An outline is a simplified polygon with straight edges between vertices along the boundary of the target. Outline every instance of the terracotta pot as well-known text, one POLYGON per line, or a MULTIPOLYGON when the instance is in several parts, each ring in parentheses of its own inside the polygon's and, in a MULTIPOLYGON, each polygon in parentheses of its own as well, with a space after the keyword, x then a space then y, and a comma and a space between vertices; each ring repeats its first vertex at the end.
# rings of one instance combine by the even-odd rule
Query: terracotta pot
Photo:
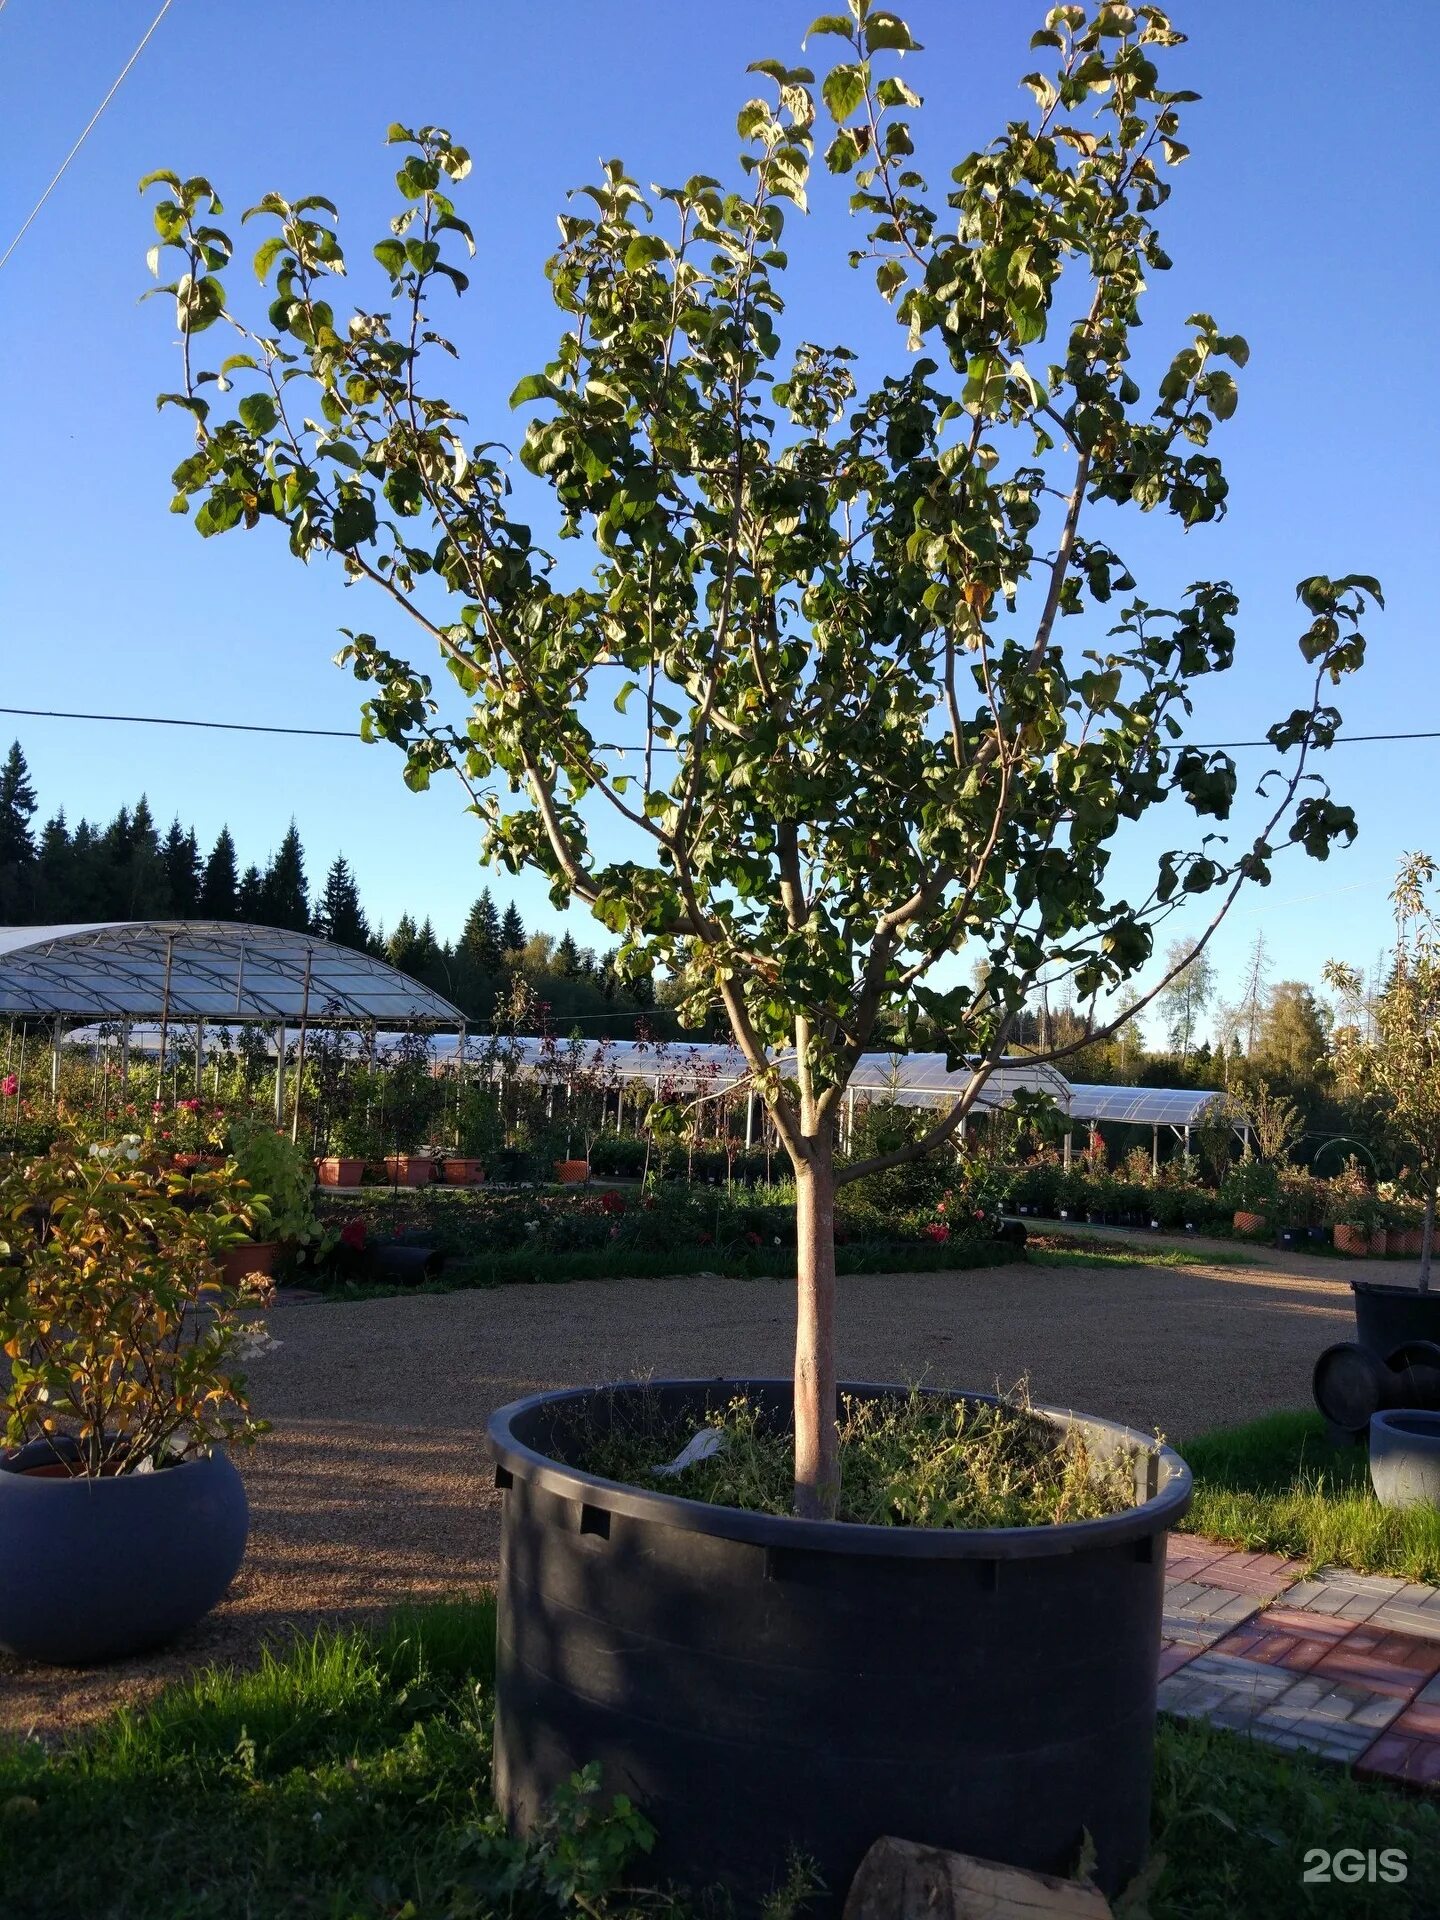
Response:
POLYGON ((273 1274, 280 1249, 279 1242, 247 1242, 225 1250, 220 1256, 222 1275, 227 1284, 237 1287, 246 1275, 257 1272, 268 1276, 273 1274))
POLYGON ((387 1179, 393 1184, 416 1188, 431 1185, 435 1175, 435 1164, 433 1159, 426 1155, 387 1156, 384 1164, 387 1179))
POLYGON ((1266 1217, 1257 1213, 1245 1210, 1237 1210, 1233 1216, 1233 1227, 1235 1231, 1248 1234, 1257 1234, 1267 1230, 1268 1224, 1266 1217))
POLYGON ((554 1172, 556 1180, 562 1184, 583 1183, 589 1178, 589 1164, 587 1160, 562 1159, 554 1161, 554 1172))
POLYGON ((181 1172, 192 1173, 200 1169, 205 1163, 203 1157, 197 1153, 181 1152, 172 1156, 172 1165, 174 1169, 181 1172))
POLYGON ((1423 1240, 1422 1230, 1418 1228, 1389 1229, 1389 1253, 1418 1258, 1422 1252, 1423 1240))
POLYGON ((1370 1234, 1368 1244, 1368 1252, 1373 1257, 1384 1257, 1389 1249, 1389 1234, 1387 1229, 1380 1228, 1370 1234))
POLYGON ((445 1158, 443 1163, 442 1184, 460 1186, 473 1186, 483 1184, 485 1176, 483 1164, 478 1158, 445 1158))
POLYGON ((316 1160, 317 1182, 324 1187, 358 1187, 361 1183, 365 1163, 358 1157, 342 1157, 333 1156, 316 1160))
POLYGON ((1333 1228, 1333 1241, 1337 1251, 1354 1256, 1364 1256, 1370 1252, 1370 1235, 1366 1229, 1348 1224, 1337 1223, 1333 1228))

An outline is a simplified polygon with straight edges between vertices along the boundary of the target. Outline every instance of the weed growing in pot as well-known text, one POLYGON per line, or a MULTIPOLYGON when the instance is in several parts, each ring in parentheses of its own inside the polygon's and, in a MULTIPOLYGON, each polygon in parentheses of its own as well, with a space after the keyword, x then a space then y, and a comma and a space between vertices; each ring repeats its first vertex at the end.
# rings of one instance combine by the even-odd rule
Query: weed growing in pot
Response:
MULTIPOLYGON (((838 1519, 856 1524, 961 1528, 1047 1525, 1103 1517, 1136 1505, 1136 1457, 1125 1449, 1101 1456, 1079 1428, 1057 1425, 1031 1409, 1023 1388, 995 1403, 912 1390, 901 1397, 844 1396, 837 1426, 842 1477, 838 1519)), ((623 1394, 606 1403, 603 1429, 588 1404, 556 1447, 568 1463, 609 1479, 746 1510, 783 1515, 792 1512, 792 1428, 748 1396, 738 1395, 699 1424, 692 1415, 664 1416, 648 1393, 623 1394), (676 1473, 664 1470, 706 1426, 718 1428, 725 1438, 717 1451, 676 1473)))

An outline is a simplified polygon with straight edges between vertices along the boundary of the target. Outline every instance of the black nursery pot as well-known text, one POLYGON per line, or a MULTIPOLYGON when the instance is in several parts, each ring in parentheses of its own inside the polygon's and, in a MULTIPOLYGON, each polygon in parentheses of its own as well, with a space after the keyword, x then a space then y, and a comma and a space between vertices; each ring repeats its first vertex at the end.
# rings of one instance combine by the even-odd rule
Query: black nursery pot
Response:
POLYGON ((1353 1279, 1357 1343, 1381 1359, 1387 1359, 1399 1347, 1418 1340, 1440 1342, 1440 1291, 1420 1292, 1416 1287, 1353 1279))
MULTIPOLYGON (((884 1833, 1048 1872, 1071 1872, 1089 1833, 1103 1889, 1121 1888, 1142 1865, 1147 1845, 1166 1532, 1190 1505, 1190 1471, 1174 1452, 1109 1421, 1078 1420, 1095 1449, 1139 1448, 1140 1504, 1116 1516, 1058 1526, 964 1531, 803 1521, 726 1508, 601 1480, 555 1458, 579 1415, 597 1432, 645 1393, 659 1416, 703 1415, 742 1392, 787 1421, 794 1403, 789 1381, 649 1383, 540 1395, 497 1410, 487 1430, 503 1500, 494 1782, 499 1805, 514 1832, 530 1830, 549 1795, 580 1767, 597 1760, 607 1792, 629 1794, 659 1832, 646 1875, 697 1889, 720 1885, 751 1911, 782 1878, 795 1850, 814 1859, 837 1907, 866 1848, 884 1833)), ((841 1391, 862 1396, 901 1394, 901 1388, 860 1384, 841 1391)))

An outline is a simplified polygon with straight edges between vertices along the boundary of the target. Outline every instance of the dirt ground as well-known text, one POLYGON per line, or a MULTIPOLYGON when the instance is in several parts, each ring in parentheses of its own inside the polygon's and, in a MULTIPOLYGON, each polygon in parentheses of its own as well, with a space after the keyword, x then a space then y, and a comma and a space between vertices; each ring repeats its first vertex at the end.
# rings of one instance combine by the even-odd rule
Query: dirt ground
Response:
MULTIPOLYGON (((789 1372, 793 1297, 785 1281, 690 1276, 665 1280, 574 1282, 349 1303, 281 1302, 268 1322, 279 1343, 252 1372, 252 1402, 275 1430, 241 1461, 253 1513, 247 1560, 227 1600, 184 1641, 155 1656, 82 1672, 0 1663, 0 1731, 52 1738, 201 1664, 253 1661, 263 1640, 324 1621, 354 1619, 404 1600, 472 1590, 495 1577, 500 1504, 482 1451, 486 1417, 497 1406, 534 1390, 649 1374, 701 1376, 789 1372)), ((1247 1251, 1247 1265, 1188 1268, 1009 1266, 972 1272, 852 1276, 839 1281, 839 1351, 846 1378, 992 1388, 1028 1377, 1034 1399, 1122 1420, 1175 1438, 1308 1401, 1313 1359, 1353 1325, 1347 1281, 1370 1264, 1247 1251)))

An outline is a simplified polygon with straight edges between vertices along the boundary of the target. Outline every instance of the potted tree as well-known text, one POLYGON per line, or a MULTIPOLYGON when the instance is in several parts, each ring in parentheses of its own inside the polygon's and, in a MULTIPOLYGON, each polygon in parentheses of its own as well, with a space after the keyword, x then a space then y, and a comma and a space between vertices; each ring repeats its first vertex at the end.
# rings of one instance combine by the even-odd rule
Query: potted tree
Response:
POLYGON ((1431 856, 1417 852, 1402 862, 1391 896, 1397 932, 1385 989, 1369 1004, 1357 968, 1333 961, 1324 970, 1325 981, 1338 995, 1342 1017, 1334 1036, 1338 1084, 1367 1103, 1384 1138, 1411 1161, 1424 1207, 1416 1286, 1400 1288, 1370 1281, 1353 1281, 1360 1343, 1393 1338, 1387 1352, 1408 1339, 1440 1340, 1440 1298, 1431 1289, 1437 1192, 1440 1181, 1440 923, 1435 902, 1437 867, 1431 856))
MULTIPOLYGON (((593 1758, 652 1815, 660 1871, 756 1900, 795 1844, 837 1889, 888 1824, 925 1840, 1063 1872, 1090 1835, 1102 1885, 1122 1884, 1145 1851, 1164 1536, 1189 1497, 1184 1465, 1150 1439, 1068 1414, 1022 1427, 1040 1459, 1073 1444, 1138 1470, 1130 1505, 1089 1518, 994 1526, 857 1521, 842 1497, 841 1421, 890 1418, 892 1390, 842 1384, 835 1347, 835 1208, 840 1187, 950 1147, 978 1100, 1040 978, 1066 977, 1091 1018, 1037 1057, 1062 1058, 1135 1016, 1119 993, 1151 960, 1154 923, 1182 896, 1214 898, 1213 929, 1245 880, 1268 878, 1281 840, 1320 858, 1355 832, 1350 810, 1303 784, 1339 722, 1320 692, 1361 664, 1366 576, 1302 582, 1307 699, 1268 732, 1279 765, 1253 833, 1163 853, 1152 882, 1118 897, 1107 884, 1118 828, 1165 801, 1210 822, 1231 814, 1237 771, 1224 752, 1176 746, 1198 679, 1232 665, 1236 596, 1202 580, 1169 612, 1143 600, 1090 505, 1160 510, 1188 529, 1218 516, 1227 490, 1208 438, 1234 410, 1245 343, 1198 313, 1149 399, 1131 369, 1131 337, 1145 280, 1168 265, 1152 216, 1167 194, 1182 101, 1159 77, 1177 35, 1157 7, 1055 8, 1040 33, 1039 114, 959 162, 941 220, 911 159, 914 94, 894 68, 915 49, 906 23, 863 2, 813 28, 844 43, 823 82, 827 172, 853 173, 877 280, 918 350, 863 393, 849 349, 780 345, 785 220, 809 186, 817 110, 809 70, 762 61, 764 95, 742 106, 740 189, 698 176, 652 200, 615 160, 565 219, 550 274, 564 329, 556 357, 513 395, 534 409, 520 457, 556 496, 555 531, 594 542, 594 578, 562 589, 532 532, 509 517, 507 469, 428 379, 433 302, 462 286, 467 230, 450 197, 471 161, 443 130, 398 128, 400 212, 373 252, 389 278, 374 308, 335 314, 343 252, 324 202, 264 197, 267 310, 251 328, 214 276, 231 251, 208 182, 165 173, 155 217, 189 354, 178 399, 196 430, 175 487, 203 533, 273 519, 299 557, 329 553, 421 624, 472 705, 459 731, 442 721, 426 674, 363 634, 341 656, 370 687, 366 728, 405 747, 412 785, 453 762, 469 785, 493 857, 533 866, 617 935, 621 967, 665 966, 685 1020, 722 1013, 795 1182, 797 1340, 789 1382, 656 1384, 644 1405, 608 1388, 535 1398, 491 1422, 505 1507, 495 1754, 500 1805, 521 1830, 575 1766, 593 1758), (662 1461, 661 1438, 710 1425, 736 1395, 787 1436, 786 1513, 751 1511, 594 1472, 568 1438, 576 1424, 607 1441, 622 1409, 658 1423, 638 1462, 662 1461), (925 1013, 962 1076, 951 1108, 885 1154, 840 1161, 836 1130, 862 1053, 925 1013), (199 332, 234 328, 236 403, 201 382, 199 332), (631 715, 623 759, 590 720, 600 690, 631 715), (614 854, 590 833, 604 807, 624 826, 614 854), (724 1753, 725 1818, 713 1816, 718 1754, 724 1753), (934 976, 959 951, 985 968, 934 976)), ((984 1396, 948 1394, 946 1418, 966 1426, 984 1396)), ((1207 930, 1154 985, 1162 991, 1208 941, 1207 930)))
POLYGON ((1278 1175, 1274 1167, 1258 1157, 1249 1154, 1229 1169, 1223 1184, 1223 1197, 1232 1210, 1232 1224, 1236 1233, 1257 1234, 1267 1231, 1271 1214, 1278 1202, 1278 1175))
POLYGON ((23 1658, 74 1665, 118 1657, 161 1643, 195 1622, 223 1595, 240 1563, 248 1531, 245 1491, 228 1451, 265 1430, 248 1410, 243 1366, 266 1336, 247 1311, 265 1296, 224 1282, 220 1256, 251 1224, 246 1198, 229 1171, 154 1178, 124 1146, 82 1151, 64 1140, 39 1160, 17 1158, 0 1170, 0 1344, 10 1361, 0 1387, 5 1426, 0 1462, 0 1647, 23 1658))

